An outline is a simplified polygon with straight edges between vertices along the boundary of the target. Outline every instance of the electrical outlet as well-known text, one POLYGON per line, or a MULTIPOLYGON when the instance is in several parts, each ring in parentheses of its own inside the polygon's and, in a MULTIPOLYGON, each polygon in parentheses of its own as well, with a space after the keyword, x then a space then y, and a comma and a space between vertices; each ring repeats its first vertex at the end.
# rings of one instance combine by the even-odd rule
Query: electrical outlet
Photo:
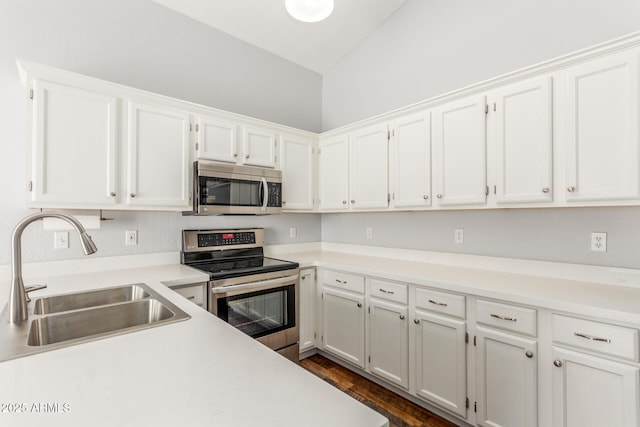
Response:
POLYGON ((292 239, 295 239, 297 236, 297 231, 296 227, 290 227, 290 236, 288 236, 292 239))
POLYGON ((455 229, 454 232, 454 242, 458 244, 463 244, 464 240, 464 229, 455 229))
POLYGON ((591 251, 607 252, 607 233, 601 232, 591 232, 591 251))
POLYGON ((127 230, 125 233, 125 245, 129 246, 132 245, 137 245, 138 241, 137 236, 137 230, 127 230))
POLYGON ((69 248, 69 232, 67 231, 57 231, 55 232, 54 233, 54 249, 65 249, 69 248))
POLYGON ((366 227, 366 238, 370 239, 373 238, 373 227, 366 227))

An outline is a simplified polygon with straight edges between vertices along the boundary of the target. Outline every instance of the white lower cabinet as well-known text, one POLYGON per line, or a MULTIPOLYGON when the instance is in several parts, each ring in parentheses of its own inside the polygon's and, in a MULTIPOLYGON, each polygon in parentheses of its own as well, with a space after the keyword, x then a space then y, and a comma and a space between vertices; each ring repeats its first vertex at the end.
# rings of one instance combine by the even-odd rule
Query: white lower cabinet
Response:
POLYGON ((401 388, 408 389, 409 383, 409 359, 408 350, 409 346, 408 327, 408 308, 402 305, 371 299, 368 306, 369 320, 369 368, 370 372, 401 388))
POLYGON ((365 368, 365 300, 364 295, 324 286, 322 294, 323 334, 322 341, 322 348, 326 351, 335 355, 360 368, 365 368))
POLYGON ((299 348, 300 352, 309 350, 315 347, 316 331, 316 309, 316 289, 315 268, 300 269, 300 285, 299 308, 299 348))
POLYGON ((640 368, 628 364, 616 362, 583 353, 553 347, 553 427, 637 427, 639 419, 638 413, 639 397, 638 391, 640 368))
POLYGON ((464 418, 466 414, 467 385, 466 356, 467 346, 465 342, 466 322, 462 320, 453 319, 416 310, 413 321, 416 365, 415 374, 417 396, 448 410, 464 418))
POLYGON ((499 426, 506 427, 513 426, 532 427, 537 425, 537 390, 536 341, 534 340, 482 327, 477 327, 476 343, 477 347, 476 356, 476 408, 477 412, 476 419, 478 425, 495 427, 499 426))

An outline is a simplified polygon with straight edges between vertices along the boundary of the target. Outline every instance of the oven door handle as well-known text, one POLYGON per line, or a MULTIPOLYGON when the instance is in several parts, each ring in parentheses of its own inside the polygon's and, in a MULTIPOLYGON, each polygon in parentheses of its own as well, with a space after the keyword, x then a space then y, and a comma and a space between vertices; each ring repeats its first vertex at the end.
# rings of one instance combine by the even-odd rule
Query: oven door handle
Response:
POLYGON ((216 294, 221 294, 239 291, 255 291, 278 287, 289 284, 298 279, 298 274, 279 278, 241 284, 218 287, 211 287, 211 293, 216 294))

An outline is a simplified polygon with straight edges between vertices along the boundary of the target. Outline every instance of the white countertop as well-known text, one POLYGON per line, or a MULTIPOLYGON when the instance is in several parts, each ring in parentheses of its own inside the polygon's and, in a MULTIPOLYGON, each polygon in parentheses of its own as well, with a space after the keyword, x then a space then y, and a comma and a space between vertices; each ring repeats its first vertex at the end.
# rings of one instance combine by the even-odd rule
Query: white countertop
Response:
MULTIPOLYGON (((0 363, 0 426, 171 426, 328 426, 388 426, 387 419, 175 293, 165 286, 206 281, 208 276, 184 266, 175 264, 149 267, 97 272, 46 278, 47 289, 33 293, 34 297, 140 282, 144 282, 192 316, 189 320, 28 356, 0 363), (15 413, 18 408, 24 408, 27 413, 15 413)), ((0 285, 0 304, 4 305, 8 297, 8 282, 0 285)))
POLYGON ((593 316, 632 324, 640 325, 640 287, 623 286, 579 280, 571 280, 540 275, 487 270, 475 267, 465 267, 415 261, 407 261, 400 259, 324 250, 278 253, 276 257, 298 262, 302 266, 318 266, 323 268, 340 270, 462 293, 501 300, 588 316, 593 316))

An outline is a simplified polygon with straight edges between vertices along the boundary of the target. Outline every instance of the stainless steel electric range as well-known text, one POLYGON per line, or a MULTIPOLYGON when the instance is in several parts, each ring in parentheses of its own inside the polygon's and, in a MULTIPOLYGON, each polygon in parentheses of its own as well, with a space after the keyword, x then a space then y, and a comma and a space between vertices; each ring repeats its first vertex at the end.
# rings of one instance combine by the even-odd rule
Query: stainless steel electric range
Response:
POLYGON ((238 329, 292 360, 299 361, 299 313, 299 265, 294 262, 264 257, 264 230, 260 228, 248 229, 206 230, 183 230, 183 238, 182 263, 208 273, 210 278, 207 287, 207 302, 209 311, 238 329))

